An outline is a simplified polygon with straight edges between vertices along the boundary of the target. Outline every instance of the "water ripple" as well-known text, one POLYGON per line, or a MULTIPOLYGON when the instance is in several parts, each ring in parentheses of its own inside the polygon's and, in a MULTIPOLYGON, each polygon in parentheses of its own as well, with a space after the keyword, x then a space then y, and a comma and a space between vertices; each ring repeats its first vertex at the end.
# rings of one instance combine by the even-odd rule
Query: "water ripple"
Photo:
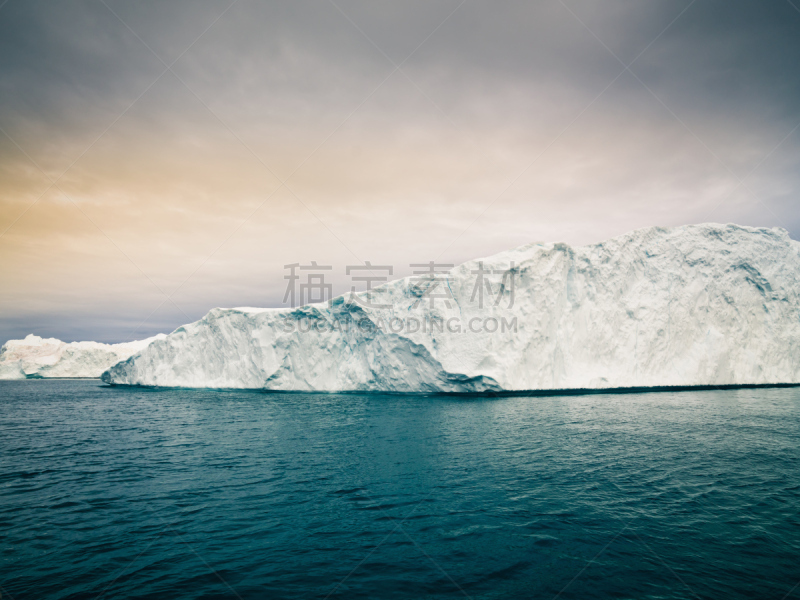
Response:
POLYGON ((246 392, 119 390, 88 381, 0 381, 2 435, 0 439, 0 591, 12 598, 98 599, 103 598, 555 598, 783 598, 800 579, 800 389, 769 389, 534 398, 460 398, 425 396, 269 394, 246 392))

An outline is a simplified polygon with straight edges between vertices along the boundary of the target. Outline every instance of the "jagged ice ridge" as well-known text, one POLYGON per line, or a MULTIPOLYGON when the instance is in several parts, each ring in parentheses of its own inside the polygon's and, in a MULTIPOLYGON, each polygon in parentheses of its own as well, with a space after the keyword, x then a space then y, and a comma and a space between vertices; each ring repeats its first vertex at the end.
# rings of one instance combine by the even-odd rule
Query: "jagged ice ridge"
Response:
POLYGON ((106 344, 94 342, 78 342, 66 343, 54 338, 43 338, 32 334, 21 340, 9 340, 0 349, 0 379, 51 378, 99 378, 108 368, 138 352, 155 340, 165 338, 164 333, 142 340, 117 344, 106 344))
POLYGON ((126 385, 321 391, 462 392, 795 383, 800 381, 800 246, 785 230, 709 224, 667 228, 656 227, 638 230, 598 244, 575 248, 562 243, 532 244, 458 266, 441 279, 416 277, 393 281, 357 296, 360 301, 385 307, 365 307, 345 296, 295 309, 221 308, 157 341, 102 374, 106 383, 126 385), (485 299, 481 308, 476 290, 476 270, 488 271, 485 299), (444 299, 436 297, 446 288, 451 296, 448 308, 444 299))

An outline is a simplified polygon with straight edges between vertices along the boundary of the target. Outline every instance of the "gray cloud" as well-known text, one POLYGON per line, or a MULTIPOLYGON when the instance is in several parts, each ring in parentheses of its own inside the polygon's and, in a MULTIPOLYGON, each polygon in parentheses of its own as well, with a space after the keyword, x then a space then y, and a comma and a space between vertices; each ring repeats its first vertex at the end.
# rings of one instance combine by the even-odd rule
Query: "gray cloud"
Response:
MULTIPOLYGON (((165 63, 178 59, 171 74, 153 54, 101 1, 60 3, 11 0, 0 10, 0 126, 54 179, 81 157, 59 183, 80 208, 53 189, 25 213, 49 183, 16 145, 0 135, 0 232, 15 223, 0 239, 0 338, 21 336, 28 330, 71 338, 123 339, 162 302, 167 290, 186 315, 169 302, 141 327, 143 334, 171 327, 216 305, 280 305, 284 263, 320 259, 343 266, 361 259, 390 262, 404 275, 410 262, 435 259, 461 261, 541 238, 588 244, 635 227, 715 220, 784 227, 800 238, 797 203, 800 130, 786 137, 800 121, 800 15, 789 2, 697 2, 687 3, 503 2, 260 2, 241 0, 225 12, 229 2, 106 2, 165 63), (634 57, 633 74, 622 70, 634 57)), ((347 290, 346 277, 337 274, 337 291, 347 290)))

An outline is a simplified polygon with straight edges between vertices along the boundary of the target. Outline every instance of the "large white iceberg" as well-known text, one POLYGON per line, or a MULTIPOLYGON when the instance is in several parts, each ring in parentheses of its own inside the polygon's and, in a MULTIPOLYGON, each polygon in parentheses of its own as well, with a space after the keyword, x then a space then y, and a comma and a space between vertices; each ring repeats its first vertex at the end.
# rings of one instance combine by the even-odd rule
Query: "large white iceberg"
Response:
POLYGON ((34 335, 29 335, 22 340, 9 340, 0 349, 0 379, 51 378, 98 378, 108 368, 138 352, 155 340, 165 338, 164 333, 153 337, 128 343, 108 344, 93 342, 78 342, 66 343, 54 338, 44 338, 34 335))
POLYGON ((467 392, 800 383, 800 244, 784 230, 708 224, 668 228, 644 228, 595 245, 574 248, 562 243, 532 244, 455 267, 448 275, 418 276, 387 283, 371 291, 294 309, 216 308, 198 321, 182 327, 105 372, 101 379, 110 384, 128 385, 322 391, 467 392))

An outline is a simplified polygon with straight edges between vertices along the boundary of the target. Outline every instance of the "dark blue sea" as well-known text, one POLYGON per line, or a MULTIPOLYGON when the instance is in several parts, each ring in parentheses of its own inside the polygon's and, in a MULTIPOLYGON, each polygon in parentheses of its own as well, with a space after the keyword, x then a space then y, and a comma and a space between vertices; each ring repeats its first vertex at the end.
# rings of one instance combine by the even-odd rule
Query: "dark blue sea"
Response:
POLYGON ((541 397, 472 397, 294 394, 108 388, 96 381, 35 381, 0 382, 0 591, 3 599, 379 598, 682 598, 800 598, 800 392, 798 388, 541 397))

